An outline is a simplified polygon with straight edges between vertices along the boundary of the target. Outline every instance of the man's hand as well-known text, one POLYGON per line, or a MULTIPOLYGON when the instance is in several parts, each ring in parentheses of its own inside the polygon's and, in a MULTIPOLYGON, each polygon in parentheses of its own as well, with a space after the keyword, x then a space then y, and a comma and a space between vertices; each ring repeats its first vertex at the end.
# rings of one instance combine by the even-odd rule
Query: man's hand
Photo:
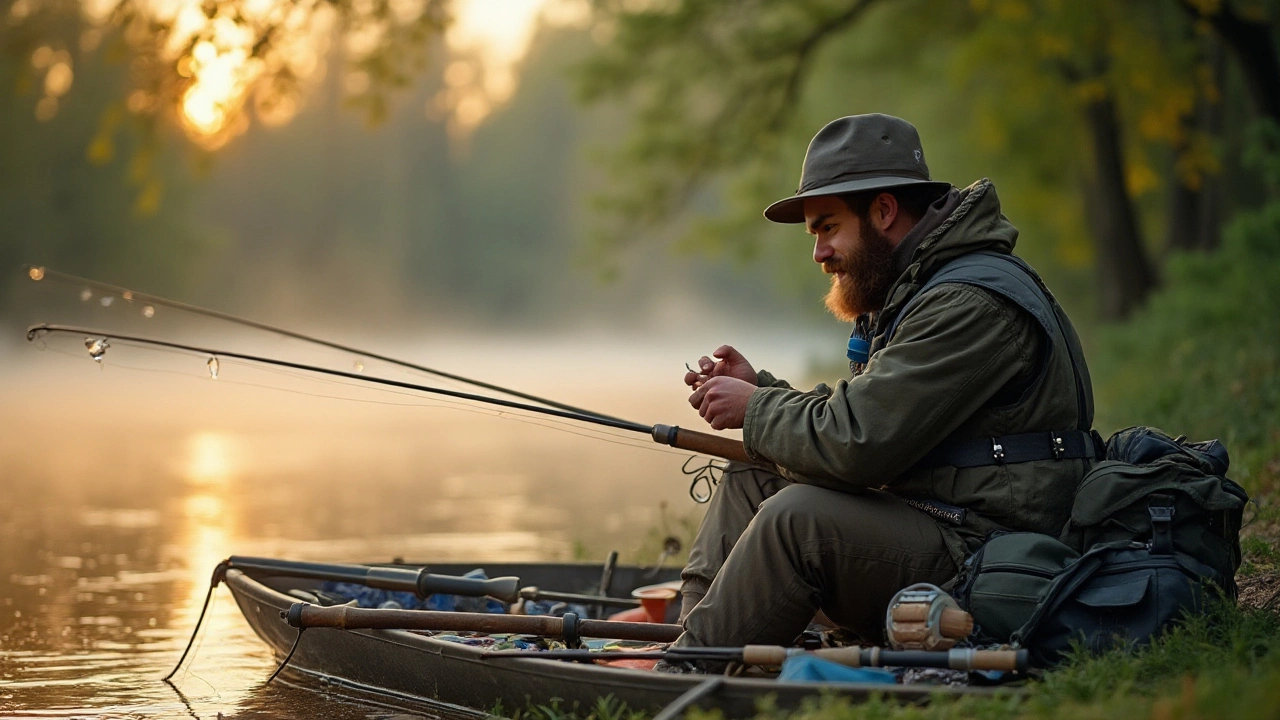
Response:
POLYGON ((698 360, 699 372, 689 371, 684 378, 685 383, 696 390, 712 378, 721 377, 735 378, 753 386, 757 385, 757 372, 741 353, 731 346, 724 345, 713 351, 712 356, 718 359, 713 361, 711 357, 704 356, 698 360))
POLYGON ((739 378, 727 376, 718 376, 707 379, 696 388, 689 398, 690 403, 709 424, 714 430, 737 429, 743 426, 748 402, 753 392, 757 389, 755 385, 739 378))

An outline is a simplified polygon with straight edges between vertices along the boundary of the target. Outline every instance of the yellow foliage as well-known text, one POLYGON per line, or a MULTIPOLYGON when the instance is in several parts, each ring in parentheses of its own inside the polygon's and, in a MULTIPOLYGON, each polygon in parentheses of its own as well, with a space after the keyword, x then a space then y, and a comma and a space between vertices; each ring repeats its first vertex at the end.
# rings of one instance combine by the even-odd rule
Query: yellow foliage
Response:
POLYGON ((1068 56, 1071 48, 1070 42, 1065 36, 1043 32, 1036 35, 1036 46, 1037 50, 1042 57, 1049 58, 1062 58, 1068 56))
POLYGON ((1181 144, 1185 138, 1185 131, 1182 120, 1193 112, 1195 100, 1195 90, 1188 85, 1179 85, 1164 92, 1160 98, 1161 102, 1144 108, 1138 120, 1138 130, 1142 137, 1149 140, 1162 141, 1174 145, 1181 144))
POLYGON ((154 178, 145 183, 135 200, 133 209, 136 214, 143 217, 154 215, 159 208, 163 193, 162 183, 154 178))
POLYGON ((1210 65, 1204 64, 1200 64, 1196 70, 1198 83, 1202 94, 1207 102, 1214 104, 1221 102, 1222 98, 1221 90, 1215 78, 1214 70, 1210 65))
POLYGON ((100 132, 93 139, 87 149, 86 153, 86 157, 89 162, 96 165, 104 165, 110 162, 114 156, 114 143, 111 136, 100 132))
POLYGON ((104 111, 99 119, 97 131, 86 150, 86 157, 89 162, 99 165, 103 165, 113 160, 115 151, 114 136, 125 115, 118 104, 111 104, 104 111))
POLYGON ((1202 15, 1213 15, 1219 12, 1222 4, 1222 0, 1187 0, 1188 4, 1192 6, 1202 15))
POLYGON ((1090 79, 1077 84, 1075 87, 1075 92, 1078 98, 1086 102, 1102 100, 1108 96, 1110 91, 1107 85, 1103 80, 1097 79, 1090 79))
POLYGON ((1212 139, 1204 133, 1195 133, 1190 137, 1186 146, 1179 154, 1175 162, 1174 171, 1180 182, 1189 189, 1198 190, 1201 186, 1206 175, 1215 175, 1222 171, 1221 161, 1214 150, 1212 139))
POLYGON ((999 19, 1006 20, 1019 20, 1027 18, 1030 14, 1030 8, 1024 0, 1001 0, 994 9, 996 15, 999 19))
POLYGON ((1126 173, 1126 186, 1130 194, 1135 197, 1140 196, 1159 187, 1159 175, 1143 159, 1135 158, 1128 165, 1126 173))

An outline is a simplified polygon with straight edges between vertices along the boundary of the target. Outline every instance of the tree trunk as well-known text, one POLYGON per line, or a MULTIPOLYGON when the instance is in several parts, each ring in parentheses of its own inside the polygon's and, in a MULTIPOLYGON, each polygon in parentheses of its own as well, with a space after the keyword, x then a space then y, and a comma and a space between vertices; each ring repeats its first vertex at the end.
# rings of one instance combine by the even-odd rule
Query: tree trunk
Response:
POLYGON ((1091 141, 1095 171, 1093 181, 1086 189, 1087 212, 1093 227, 1101 295, 1100 312, 1106 319, 1123 319, 1143 302, 1155 285, 1155 277, 1141 240, 1136 213, 1126 187, 1122 141, 1117 111, 1113 98, 1108 95, 1088 102, 1085 107, 1086 123, 1091 141))
MULTIPOLYGON (((1167 250, 1213 250, 1219 245, 1224 203, 1223 184, 1220 174, 1202 173, 1198 187, 1190 187, 1175 173, 1170 200, 1167 250)), ((1195 113, 1186 121, 1188 137, 1196 132, 1211 137, 1221 137, 1225 127, 1226 101, 1221 95, 1226 83, 1226 58, 1222 42, 1210 41, 1206 57, 1213 76, 1213 82, 1219 90, 1219 97, 1216 101, 1200 96, 1195 113)), ((1185 151, 1187 146, 1175 147, 1175 157, 1185 151)))
POLYGON ((1227 0, 1222 1, 1215 11, 1202 14, 1197 5, 1186 0, 1180 0, 1180 5, 1195 20, 1205 20, 1210 24, 1239 63, 1249 92, 1256 110, 1259 114, 1280 122, 1280 56, 1271 24, 1266 22, 1255 22, 1241 17, 1227 0))

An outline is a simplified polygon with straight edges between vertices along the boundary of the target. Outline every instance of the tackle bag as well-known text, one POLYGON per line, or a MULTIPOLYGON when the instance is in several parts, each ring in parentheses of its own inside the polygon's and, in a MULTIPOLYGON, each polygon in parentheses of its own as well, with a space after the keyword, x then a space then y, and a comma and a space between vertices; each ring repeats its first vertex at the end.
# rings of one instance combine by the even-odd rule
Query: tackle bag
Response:
POLYGON ((1239 535, 1248 495, 1240 485, 1225 477, 1230 462, 1226 449, 1218 440, 1186 443, 1185 438, 1173 439, 1156 428, 1134 427, 1117 432, 1106 443, 1105 458, 1091 468, 1078 486, 1070 518, 1059 538, 1081 553, 1101 544, 1136 541, 1147 544, 1153 553, 1189 557, 1211 568, 1205 578, 1234 600, 1236 596, 1235 573, 1241 562, 1239 535))
POLYGON ((1118 644, 1142 645, 1185 614, 1201 612, 1210 594, 1235 599, 1234 573, 1241 562, 1238 535, 1248 497, 1241 487, 1224 476, 1230 460, 1220 442, 1188 443, 1151 428, 1128 428, 1106 442, 1106 459, 1094 465, 1079 484, 1070 519, 1059 538, 1037 533, 995 533, 966 563, 956 585, 956 601, 974 616, 976 643, 1012 643, 1030 649, 1033 663, 1044 668, 1058 662, 1074 642, 1089 651, 1100 652, 1118 644))

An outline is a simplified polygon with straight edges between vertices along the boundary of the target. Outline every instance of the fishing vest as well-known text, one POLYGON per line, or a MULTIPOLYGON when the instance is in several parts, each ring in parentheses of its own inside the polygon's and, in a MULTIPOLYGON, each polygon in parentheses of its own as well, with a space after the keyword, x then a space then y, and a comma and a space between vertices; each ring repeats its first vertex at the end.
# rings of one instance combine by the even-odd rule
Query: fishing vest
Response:
POLYGON ((974 417, 991 408, 1005 408, 1037 400, 1055 362, 1059 377, 1069 373, 1073 398, 1061 400, 1075 404, 1077 423, 1072 427, 1036 427, 1017 434, 973 438, 971 422, 962 423, 954 437, 944 439, 888 488, 939 522, 957 558, 969 554, 989 531, 1008 528, 1056 533, 1070 510, 1076 484, 1100 452, 1103 443, 1092 431, 1092 390, 1080 343, 1068 318, 1031 267, 1011 254, 982 251, 957 257, 934 273, 892 317, 877 318, 875 338, 868 342, 868 357, 889 344, 902 321, 932 289, 947 282, 977 286, 1026 310, 1043 331, 1045 342, 1031 373, 1023 373, 994 396, 974 417), (969 504, 996 505, 984 518, 970 511, 969 504))

